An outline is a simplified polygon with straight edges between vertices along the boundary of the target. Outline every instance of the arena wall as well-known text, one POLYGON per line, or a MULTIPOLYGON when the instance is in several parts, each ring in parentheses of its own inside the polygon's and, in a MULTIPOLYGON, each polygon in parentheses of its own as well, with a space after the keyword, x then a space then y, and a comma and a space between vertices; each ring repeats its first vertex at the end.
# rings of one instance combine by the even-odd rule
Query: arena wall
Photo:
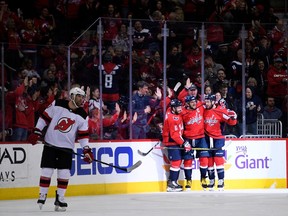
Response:
MULTIPOLYGON (((97 142, 90 143, 96 159, 122 167, 129 167, 134 164, 139 160, 142 160, 142 165, 130 173, 95 162, 91 164, 86 164, 79 155, 74 155, 73 160, 73 167, 71 171, 71 177, 66 195, 71 196, 130 193, 155 192, 166 192, 166 184, 169 167, 169 162, 166 150, 155 149, 146 156, 142 156, 137 153, 138 149, 145 153, 158 142, 156 141, 135 141, 112 141, 96 143, 97 142)), ((288 139, 233 139, 231 140, 226 140, 225 188, 225 190, 234 189, 262 189, 287 188, 287 171, 288 139)), ((39 144, 34 146, 26 143, 0 143, 0 200, 13 199, 35 198, 38 197, 39 189, 40 163, 43 144, 39 144)), ((193 178, 192 190, 201 190, 199 178, 200 178, 199 163, 196 159, 193 164, 193 169, 192 180, 193 178)), ((48 197, 53 196, 56 188, 56 171, 53 176, 49 192, 48 197)), ((75 152, 81 154, 82 150, 77 142, 75 152)), ((180 183, 183 183, 183 171, 181 171, 180 178, 180 183)))

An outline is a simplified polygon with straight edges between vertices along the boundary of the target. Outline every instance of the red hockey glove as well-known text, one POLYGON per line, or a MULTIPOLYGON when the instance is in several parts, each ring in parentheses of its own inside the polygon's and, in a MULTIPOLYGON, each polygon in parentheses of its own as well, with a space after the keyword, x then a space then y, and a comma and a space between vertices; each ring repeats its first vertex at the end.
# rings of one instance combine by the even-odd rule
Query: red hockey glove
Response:
POLYGON ((192 151, 190 143, 187 141, 185 141, 182 145, 184 148, 185 152, 189 152, 191 149, 192 151))
POLYGON ((94 157, 90 147, 89 146, 86 146, 83 148, 83 152, 84 156, 83 160, 88 163, 92 163, 94 159, 94 157))
POLYGON ((37 142, 42 135, 42 133, 38 128, 34 128, 31 134, 28 136, 27 141, 33 145, 37 144, 37 142))

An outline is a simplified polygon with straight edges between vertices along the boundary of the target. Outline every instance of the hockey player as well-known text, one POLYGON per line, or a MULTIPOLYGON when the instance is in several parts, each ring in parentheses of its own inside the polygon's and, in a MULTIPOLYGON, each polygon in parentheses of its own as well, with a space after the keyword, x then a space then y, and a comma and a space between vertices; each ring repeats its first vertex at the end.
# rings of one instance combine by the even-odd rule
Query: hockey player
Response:
POLYGON ((225 161, 224 157, 226 152, 222 148, 225 144, 225 138, 222 134, 221 123, 225 122, 230 125, 235 125, 237 122, 237 116, 235 112, 231 110, 228 110, 224 108, 220 109, 215 106, 215 95, 205 95, 205 101, 204 122, 205 136, 207 144, 212 148, 216 148, 218 150, 210 150, 210 155, 208 159, 208 168, 209 184, 208 186, 209 190, 213 190, 215 183, 215 177, 214 164, 216 165, 216 169, 218 178, 218 187, 219 191, 224 189, 224 165, 225 161))
MULTIPOLYGON (((188 140, 191 146, 195 148, 209 148, 205 140, 204 127, 204 122, 203 118, 204 108, 201 102, 197 100, 195 96, 188 95, 185 99, 186 107, 185 112, 182 117, 183 118, 184 128, 183 137, 188 140)), ((206 176, 208 165, 208 160, 209 152, 206 150, 197 150, 196 153, 196 157, 199 158, 200 168, 200 177, 202 187, 205 191, 207 187, 206 176)), ((192 183, 191 179, 187 179, 186 190, 191 188, 192 183)), ((192 162, 191 164, 191 175, 192 173, 192 162)), ((185 168, 185 162, 184 165, 185 172, 187 172, 185 168)))
POLYGON ((83 150, 84 158, 82 159, 86 162, 91 163, 94 159, 93 154, 88 144, 88 119, 86 111, 81 106, 85 97, 85 92, 78 87, 74 87, 69 91, 70 100, 54 100, 50 106, 46 108, 42 115, 38 120, 36 126, 31 134, 28 138, 28 142, 35 145, 41 136, 43 130, 47 125, 47 130, 44 139, 45 144, 43 150, 41 162, 41 173, 39 187, 40 185, 40 194, 37 202, 41 210, 45 203, 52 176, 55 169, 57 169, 57 182, 56 199, 54 203, 55 207, 55 211, 65 211, 67 206, 68 206, 64 199, 65 194, 70 176, 70 172, 72 165, 72 158, 75 141, 77 138, 83 150))
POLYGON ((163 136, 163 143, 167 146, 169 146, 168 152, 168 156, 171 163, 170 166, 170 170, 167 188, 167 192, 182 191, 182 186, 178 184, 178 180, 180 171, 180 166, 182 162, 183 150, 178 147, 184 147, 186 153, 191 150, 191 146, 190 146, 189 142, 185 141, 182 136, 183 132, 183 123, 181 115, 182 109, 182 102, 177 99, 172 99, 170 103, 170 107, 167 109, 165 117, 162 138, 163 136))

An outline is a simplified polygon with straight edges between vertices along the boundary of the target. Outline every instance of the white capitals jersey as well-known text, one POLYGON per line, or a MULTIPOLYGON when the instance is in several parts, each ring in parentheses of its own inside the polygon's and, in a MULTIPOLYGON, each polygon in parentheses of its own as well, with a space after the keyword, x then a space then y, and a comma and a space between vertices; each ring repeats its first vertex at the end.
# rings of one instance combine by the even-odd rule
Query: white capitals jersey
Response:
POLYGON ((39 119, 37 123, 36 127, 42 131, 47 124, 48 126, 44 139, 45 142, 54 146, 65 148, 74 149, 75 141, 78 140, 82 148, 87 145, 89 141, 88 124, 88 117, 86 111, 82 107, 78 108, 74 111, 70 110, 68 105, 69 101, 65 100, 54 100, 49 107, 47 107, 39 119))

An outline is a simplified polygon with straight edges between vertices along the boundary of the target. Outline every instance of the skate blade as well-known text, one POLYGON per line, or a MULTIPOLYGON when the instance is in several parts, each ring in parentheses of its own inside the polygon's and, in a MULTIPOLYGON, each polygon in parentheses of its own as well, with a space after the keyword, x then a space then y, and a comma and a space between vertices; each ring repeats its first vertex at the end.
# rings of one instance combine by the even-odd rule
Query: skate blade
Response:
POLYGON ((58 212, 62 212, 66 211, 66 207, 55 206, 54 210, 58 212))
POLYGON ((191 188, 189 188, 187 189, 186 187, 185 192, 191 192, 191 188))
POLYGON ((224 188, 218 188, 218 191, 224 191, 224 188))
POLYGON ((167 192, 180 192, 184 190, 182 189, 177 189, 167 188, 167 192))
POLYGON ((42 203, 38 203, 40 211, 41 209, 42 211, 43 205, 42 203))

